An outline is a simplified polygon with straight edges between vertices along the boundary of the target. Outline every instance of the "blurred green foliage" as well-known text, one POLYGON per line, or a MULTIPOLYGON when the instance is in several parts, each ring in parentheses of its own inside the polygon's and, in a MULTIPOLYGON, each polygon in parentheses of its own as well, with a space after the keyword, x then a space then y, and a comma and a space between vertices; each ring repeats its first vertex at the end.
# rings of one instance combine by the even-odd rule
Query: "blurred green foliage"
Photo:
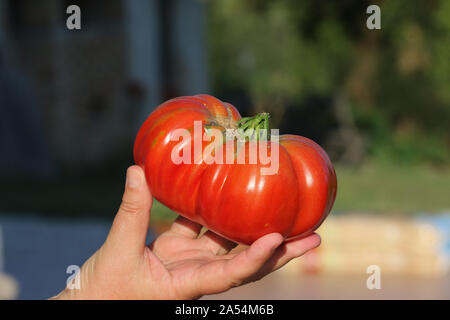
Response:
MULTIPOLYGON (((210 0, 204 2, 207 6, 208 49, 213 90, 215 95, 236 104, 242 113, 265 111, 272 112, 274 125, 282 126, 284 119, 292 120, 299 133, 311 137, 327 131, 328 138, 317 142, 326 144, 329 139, 341 140, 343 136, 336 133, 334 126, 355 127, 351 134, 359 133, 364 143, 365 160, 358 169, 337 165, 338 193, 334 211, 395 212, 441 211, 450 209, 450 172, 448 165, 450 158, 450 0, 341 0, 337 1, 297 0, 210 0), (381 30, 367 30, 366 25, 366 9, 372 3, 381 7, 381 30), (338 101, 343 102, 350 114, 337 115, 334 106, 339 105, 338 101), (305 130, 309 126, 315 129, 312 136, 305 130)), ((55 216, 102 216, 111 221, 120 203, 126 167, 133 162, 129 150, 123 150, 119 163, 110 162, 106 165, 86 172, 68 172, 53 181, 30 181, 26 179, 3 179, 0 185, 1 211, 13 213, 23 212, 47 214, 55 216)), ((155 200, 152 212, 152 221, 171 221, 177 215, 155 200)), ((351 139, 343 143, 352 145, 351 139)))
POLYGON ((437 170, 428 166, 420 165, 399 166, 389 162, 378 161, 374 163, 369 161, 356 170, 347 167, 337 166, 336 170, 338 181, 338 188, 336 201, 332 212, 354 212, 392 214, 411 214, 423 212, 430 213, 448 212, 450 208, 450 198, 447 193, 450 188, 450 170, 437 170))
MULTIPOLYGON (((391 214, 414 213, 421 212, 436 213, 450 209, 450 199, 447 194, 450 189, 450 170, 442 169, 437 170, 425 165, 416 166, 412 165, 400 166, 395 163, 379 161, 375 163, 369 161, 357 169, 336 165, 338 184, 337 198, 332 212, 336 213, 349 211, 391 214)), ((16 179, 3 181, 0 185, 0 200, 2 212, 12 214, 36 214, 49 216, 57 218, 70 218, 90 217, 103 218, 111 222, 119 207, 124 185, 126 164, 115 170, 94 172, 89 174, 73 176, 66 176, 57 181, 38 182, 24 181, 16 179)), ((151 215, 151 223, 166 223, 174 220, 177 215, 159 202, 154 199, 151 215)))
MULTIPOLYGON (((295 107, 303 116, 309 112, 304 103, 310 96, 329 97, 332 105, 336 97, 344 96, 357 132, 364 138, 365 153, 373 157, 389 158, 403 162, 422 162, 449 163, 450 151, 450 1, 444 0, 423 1, 419 0, 371 1, 259 0, 212 0, 208 2, 208 22, 211 75, 215 94, 223 98, 246 94, 255 113, 263 109, 272 113, 276 125, 280 123, 287 105, 295 107), (381 7, 381 30, 367 30, 366 25, 366 9, 372 3, 381 7)), ((329 124, 322 123, 323 130, 329 130, 329 124)), ((305 124, 299 116, 298 127, 305 124)))

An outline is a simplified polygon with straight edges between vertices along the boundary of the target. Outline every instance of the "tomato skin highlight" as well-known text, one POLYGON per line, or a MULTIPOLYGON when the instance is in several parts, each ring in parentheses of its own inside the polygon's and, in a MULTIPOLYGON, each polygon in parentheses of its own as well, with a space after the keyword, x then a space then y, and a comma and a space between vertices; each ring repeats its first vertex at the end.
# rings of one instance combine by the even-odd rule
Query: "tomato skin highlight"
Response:
MULTIPOLYGON (((278 170, 275 174, 263 175, 261 169, 268 166, 259 160, 255 163, 249 163, 249 151, 256 146, 256 141, 247 141, 239 152, 245 152, 245 164, 239 163, 205 163, 204 159, 196 162, 192 156, 192 162, 175 164, 171 158, 173 149, 180 146, 180 142, 169 140, 174 129, 185 129, 192 133, 194 129, 194 121, 202 121, 202 131, 206 128, 218 128, 223 132, 227 129, 236 128, 241 116, 235 107, 209 95, 199 95, 190 97, 181 97, 170 100, 162 104, 151 113, 140 129, 135 140, 134 151, 134 161, 144 169, 150 190, 156 199, 179 214, 198 223, 230 240, 244 244, 250 244, 263 235, 277 231, 286 239, 306 236, 318 228, 330 212, 335 200, 337 185, 336 175, 332 164, 324 150, 312 140, 296 135, 279 135, 279 142, 273 141, 266 142, 269 153, 278 148, 278 170)), ((189 141, 183 141, 183 146, 187 145, 193 156, 196 137, 191 135, 189 141)), ((201 140, 201 153, 212 142, 201 140)))

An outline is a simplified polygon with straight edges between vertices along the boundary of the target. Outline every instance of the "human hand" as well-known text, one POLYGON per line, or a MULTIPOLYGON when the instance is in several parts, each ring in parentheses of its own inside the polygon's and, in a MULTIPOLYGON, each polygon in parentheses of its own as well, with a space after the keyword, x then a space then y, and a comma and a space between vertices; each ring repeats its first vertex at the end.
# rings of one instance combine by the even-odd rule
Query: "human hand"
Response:
POLYGON ((278 269, 293 259, 320 245, 320 238, 316 233, 302 239, 283 242, 283 237, 277 233, 269 234, 259 239, 246 249, 238 253, 229 252, 237 245, 210 231, 199 236, 202 226, 180 216, 176 220, 168 231, 160 235, 150 246, 145 245, 148 231, 152 198, 145 180, 145 174, 139 166, 133 166, 128 169, 125 190, 120 208, 117 213, 106 241, 98 251, 85 262, 80 271, 80 289, 64 289, 55 299, 194 299, 206 294, 215 294, 246 283, 257 280, 278 269))

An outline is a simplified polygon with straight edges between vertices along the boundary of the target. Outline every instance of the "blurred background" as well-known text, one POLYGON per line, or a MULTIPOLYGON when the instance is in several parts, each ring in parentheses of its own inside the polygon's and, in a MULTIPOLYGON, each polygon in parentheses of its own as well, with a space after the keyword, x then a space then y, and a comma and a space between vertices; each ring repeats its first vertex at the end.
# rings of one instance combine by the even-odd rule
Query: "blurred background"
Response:
MULTIPOLYGON (((321 247, 260 282, 207 298, 287 299, 362 298, 449 299, 450 209, 450 0, 341 1, 249 0, 0 0, 0 298, 41 299, 56 295, 65 285, 68 265, 81 265, 103 242, 121 199, 126 168, 133 163, 132 148, 134 137, 148 114, 163 101, 177 96, 208 93, 235 105, 243 116, 265 111, 272 114, 272 125, 282 132, 306 136, 320 143, 334 161, 338 178, 337 200, 330 217, 318 231, 324 241, 321 247), (81 7, 81 30, 67 30, 67 7, 73 3, 81 7), (366 8, 372 4, 381 7, 381 30, 368 30, 366 8), (366 285, 370 264, 381 267, 381 290, 369 290, 366 285)), ((176 215, 157 202, 152 212, 152 229, 149 239, 165 229, 176 215)))

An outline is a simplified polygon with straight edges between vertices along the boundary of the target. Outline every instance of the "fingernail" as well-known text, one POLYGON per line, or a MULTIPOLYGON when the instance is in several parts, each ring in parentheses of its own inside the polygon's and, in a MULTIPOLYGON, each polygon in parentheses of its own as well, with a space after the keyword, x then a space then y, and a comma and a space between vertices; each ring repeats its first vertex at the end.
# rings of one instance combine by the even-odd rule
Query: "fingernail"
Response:
POLYGON ((140 184, 140 178, 133 170, 129 169, 127 170, 126 185, 126 186, 131 189, 135 189, 139 188, 140 184))

